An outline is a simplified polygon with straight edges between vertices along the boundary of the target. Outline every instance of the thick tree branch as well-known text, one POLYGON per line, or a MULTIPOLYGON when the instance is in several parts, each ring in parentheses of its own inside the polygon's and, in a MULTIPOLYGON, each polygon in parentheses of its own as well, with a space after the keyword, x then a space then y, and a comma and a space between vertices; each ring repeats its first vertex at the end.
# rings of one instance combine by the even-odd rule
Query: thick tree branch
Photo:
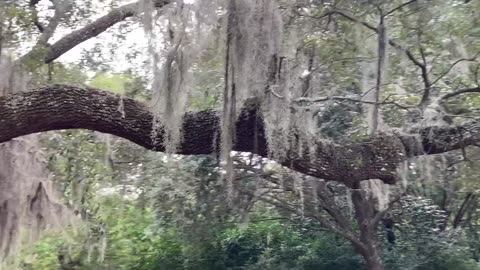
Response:
POLYGON ((25 54, 14 62, 17 68, 21 67, 27 70, 34 70, 38 67, 40 63, 38 59, 43 59, 49 49, 49 40, 54 34, 58 26, 62 20, 68 16, 69 10, 71 6, 68 2, 59 0, 50 0, 52 3, 55 11, 53 16, 49 20, 47 25, 43 26, 39 21, 36 13, 35 6, 38 1, 36 0, 32 0, 30 3, 30 9, 31 9, 34 22, 38 29, 40 30, 41 34, 37 40, 35 45, 25 54))
MULTIPOLYGON (((0 142, 5 142, 14 138, 32 133, 63 129, 88 129, 111 134, 122 137, 151 150, 164 151, 163 138, 163 131, 152 132, 153 115, 145 105, 131 99, 95 89, 61 85, 55 85, 28 92, 17 93, 0 97, 0 142), (152 133, 158 136, 152 139, 152 133)), ((394 183, 397 179, 396 171, 399 163, 403 161, 409 156, 441 153, 462 148, 480 142, 480 120, 475 120, 460 126, 430 127, 419 130, 419 141, 412 135, 380 134, 364 142, 339 145, 329 142, 317 141, 312 148, 309 144, 299 145, 293 142, 286 157, 275 160, 287 167, 302 173, 322 179, 342 182, 349 186, 358 181, 370 179, 380 179, 387 183, 394 183)), ((188 113, 184 116, 184 138, 176 153, 185 155, 208 154, 219 151, 220 119, 220 112, 208 110, 188 113)), ((236 124, 236 140, 232 150, 254 153, 266 157, 268 153, 263 125, 254 102, 249 102, 244 107, 236 124)))
MULTIPOLYGON (((91 38, 95 37, 109 28, 127 18, 135 15, 141 10, 140 6, 140 2, 136 2, 119 7, 111 11, 107 14, 80 29, 79 29, 68 34, 50 46, 44 60, 45 63, 50 63, 65 53, 81 43, 91 38)), ((170 3, 172 0, 153 0, 155 7, 160 8, 170 3)))

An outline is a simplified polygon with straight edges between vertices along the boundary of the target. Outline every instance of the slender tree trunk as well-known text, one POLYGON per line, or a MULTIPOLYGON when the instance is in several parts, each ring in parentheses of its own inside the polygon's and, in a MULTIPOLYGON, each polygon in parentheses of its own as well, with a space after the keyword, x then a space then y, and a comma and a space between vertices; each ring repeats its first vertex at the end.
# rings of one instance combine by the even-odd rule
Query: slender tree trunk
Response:
POLYGON ((380 249, 377 236, 377 228, 378 222, 376 218, 377 212, 375 208, 375 202, 370 195, 357 184, 352 191, 352 201, 355 211, 355 218, 358 224, 360 232, 359 243, 353 243, 354 246, 359 254, 364 258, 366 267, 369 270, 385 270, 380 254, 380 249))

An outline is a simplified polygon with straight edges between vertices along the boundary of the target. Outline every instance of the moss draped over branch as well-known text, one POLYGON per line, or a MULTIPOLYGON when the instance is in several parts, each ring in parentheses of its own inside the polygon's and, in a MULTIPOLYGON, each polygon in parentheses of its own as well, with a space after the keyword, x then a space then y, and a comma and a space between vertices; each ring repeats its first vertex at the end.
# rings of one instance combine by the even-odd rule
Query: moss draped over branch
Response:
MULTIPOLYGON (((146 105, 131 99, 96 89, 64 85, 54 85, 26 92, 12 94, 0 97, 0 142, 5 142, 17 137, 38 132, 63 129, 87 129, 112 134, 129 140, 148 149, 156 151, 164 151, 163 132, 152 132, 153 114, 146 105), (158 137, 152 139, 152 134, 158 137)), ((308 145, 294 145, 282 159, 276 161, 296 171, 312 176, 332 181, 338 181, 350 185, 357 181, 372 179, 379 179, 391 184, 397 181, 397 166, 408 157, 429 154, 436 154, 454 150, 478 143, 480 139, 480 119, 476 119, 459 126, 427 127, 420 130, 417 136, 405 134, 381 134, 362 142, 338 145, 319 141, 312 147, 308 145)), ((185 113, 183 125, 184 137, 176 153, 188 155, 211 154, 219 151, 220 122, 220 112, 211 110, 185 113)), ((239 118, 236 123, 236 140, 232 150, 256 153, 262 156, 268 156, 264 127, 255 102, 249 102, 243 107, 239 118)))

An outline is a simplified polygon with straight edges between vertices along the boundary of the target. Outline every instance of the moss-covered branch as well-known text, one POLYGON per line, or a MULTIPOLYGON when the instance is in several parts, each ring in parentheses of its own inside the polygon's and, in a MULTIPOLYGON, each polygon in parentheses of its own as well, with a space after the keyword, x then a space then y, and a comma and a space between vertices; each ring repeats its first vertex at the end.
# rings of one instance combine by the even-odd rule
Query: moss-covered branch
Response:
MULTIPOLYGON (((38 132, 63 129, 87 129, 111 134, 122 137, 151 150, 164 151, 163 132, 152 132, 153 115, 147 106, 134 100, 96 89, 62 85, 55 85, 28 92, 12 94, 0 97, 0 142, 4 142, 20 136, 38 132)), ((314 153, 300 154, 298 145, 289 150, 287 156, 277 161, 296 171, 319 178, 343 182, 347 184, 366 179, 381 179, 388 183, 394 183, 397 179, 396 171, 399 163, 403 161, 410 155, 435 154, 462 148, 480 142, 480 120, 475 120, 460 126, 430 127, 420 130, 420 143, 414 136, 385 134, 376 136, 365 142, 340 145, 318 141, 313 148, 314 153)), ((220 115, 217 111, 208 110, 188 113, 184 116, 184 138, 176 153, 187 155, 208 154, 219 151, 220 115)), ((256 105, 252 103, 245 106, 236 124, 236 139, 233 150, 251 152, 267 157, 267 144, 261 118, 257 113, 256 105)))

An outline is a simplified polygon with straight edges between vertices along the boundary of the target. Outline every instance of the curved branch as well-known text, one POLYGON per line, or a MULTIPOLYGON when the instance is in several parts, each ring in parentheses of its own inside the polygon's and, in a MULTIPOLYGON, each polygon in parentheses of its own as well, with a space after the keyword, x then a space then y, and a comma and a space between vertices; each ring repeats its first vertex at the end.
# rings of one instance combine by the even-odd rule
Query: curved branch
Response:
POLYGON ((468 88, 457 90, 457 91, 446 94, 440 98, 440 100, 444 100, 460 95, 468 93, 480 93, 480 87, 471 87, 473 88, 468 88))
MULTIPOLYGON (((44 60, 45 63, 50 63, 71 49, 83 42, 98 35, 114 25, 124 20, 129 17, 136 15, 140 9, 140 2, 128 4, 117 8, 112 11, 80 29, 76 30, 65 36, 50 46, 49 47, 48 52, 44 60)), ((153 0, 155 7, 160 8, 170 3, 172 0, 153 0)))
POLYGON ((417 2, 417 0, 410 0, 410 1, 403 3, 387 12, 385 16, 386 17, 390 15, 398 10, 399 10, 410 4, 415 3, 413 2, 417 2))
POLYGON ((479 53, 477 53, 474 57, 468 58, 463 58, 459 59, 454 62, 440 75, 431 83, 432 87, 434 85, 450 72, 456 65, 464 61, 471 62, 476 61, 476 59, 479 53))
MULTIPOLYGON (((56 85, 38 89, 34 91, 11 94, 0 97, 0 142, 5 142, 14 138, 32 133, 63 129, 87 129, 111 134, 122 137, 151 150, 164 151, 163 138, 164 133, 162 129, 157 132, 152 132, 153 115, 147 106, 134 100, 96 89, 62 85, 56 85)), ((480 142, 480 120, 476 120, 460 126, 431 127, 420 130, 420 141, 416 140, 417 136, 388 134, 381 134, 363 142, 339 145, 318 140, 312 145, 293 143, 286 156, 275 161, 294 170, 314 177, 342 182, 349 186, 358 181, 370 179, 380 179, 387 183, 394 183, 398 179, 396 172, 399 163, 403 161, 409 156, 427 154, 435 154, 462 148, 480 142)), ((176 153, 190 155, 217 153, 219 149, 221 121, 220 112, 209 110, 187 113, 184 117, 182 142, 176 153)), ((235 143, 233 147, 234 151, 251 152, 266 157, 268 153, 265 131, 255 102, 248 102, 243 108, 236 123, 235 143)))

